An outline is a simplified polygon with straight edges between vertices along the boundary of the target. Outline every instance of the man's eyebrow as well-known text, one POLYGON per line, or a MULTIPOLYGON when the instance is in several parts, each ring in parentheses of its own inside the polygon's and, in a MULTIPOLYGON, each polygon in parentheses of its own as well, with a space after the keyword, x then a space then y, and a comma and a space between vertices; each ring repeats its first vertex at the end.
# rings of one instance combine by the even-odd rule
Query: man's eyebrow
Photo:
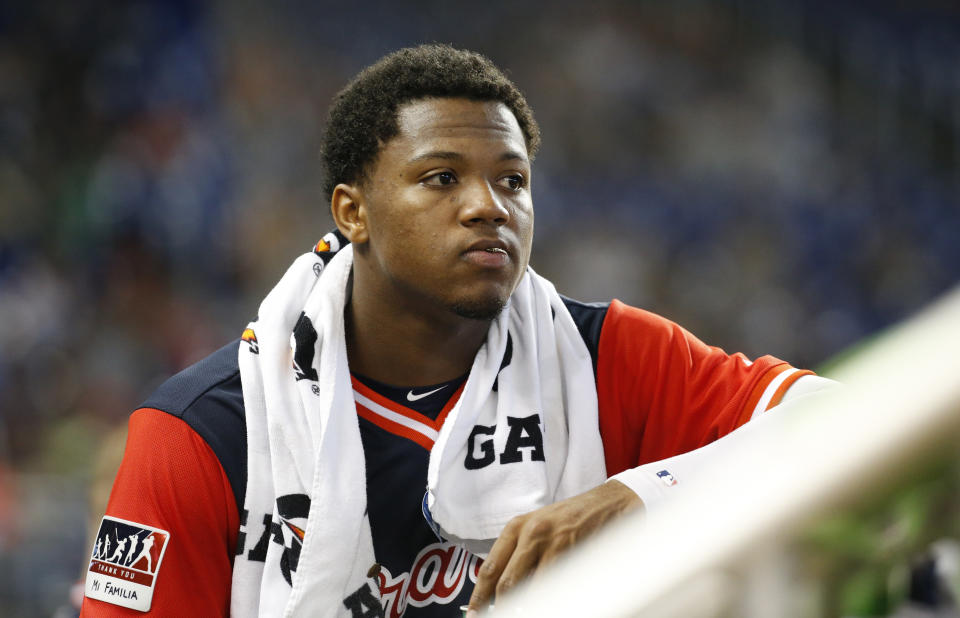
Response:
POLYGON ((517 160, 524 162, 527 162, 527 157, 517 152, 513 151, 507 151, 502 154, 499 159, 500 161, 517 160))
MULTIPOLYGON (((409 162, 414 163, 426 160, 437 159, 458 161, 462 161, 466 158, 463 154, 453 151, 430 151, 418 155, 412 158, 409 162)), ((515 151, 506 151, 497 159, 500 161, 518 160, 523 162, 527 162, 527 157, 515 151)))
POLYGON ((428 151, 430 152, 423 153, 412 158, 410 162, 417 162, 425 160, 434 159, 457 160, 463 160, 464 156, 460 153, 452 151, 428 151))

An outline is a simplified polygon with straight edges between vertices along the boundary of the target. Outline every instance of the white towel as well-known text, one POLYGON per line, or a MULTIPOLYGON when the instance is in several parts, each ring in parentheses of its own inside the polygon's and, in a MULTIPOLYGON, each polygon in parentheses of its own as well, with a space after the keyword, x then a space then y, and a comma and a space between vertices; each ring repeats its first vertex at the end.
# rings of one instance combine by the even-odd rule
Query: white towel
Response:
MULTIPOLYGON (((283 535, 284 544, 270 541, 264 560, 251 559, 248 551, 236 557, 230 613, 236 616, 352 616, 351 608, 378 603, 379 591, 368 571, 375 561, 366 504, 365 465, 345 346, 343 315, 353 254, 349 245, 332 257, 311 253, 300 256, 261 304, 258 320, 250 324, 257 346, 240 346, 239 359, 248 432, 248 475, 245 506, 248 527, 255 528, 264 514, 272 513, 273 528, 283 535)), ((528 269, 504 311, 491 325, 486 342, 478 352, 460 399, 448 416, 430 455, 425 506, 441 534, 483 555, 510 518, 600 485, 606 477, 597 417, 597 400, 590 355, 554 286, 528 269), (466 465, 470 434, 476 432, 471 461, 492 462, 482 467, 466 465), (537 431, 543 439, 542 458, 536 445, 537 431)), ((337 250, 337 240, 330 234, 325 239, 337 250)))

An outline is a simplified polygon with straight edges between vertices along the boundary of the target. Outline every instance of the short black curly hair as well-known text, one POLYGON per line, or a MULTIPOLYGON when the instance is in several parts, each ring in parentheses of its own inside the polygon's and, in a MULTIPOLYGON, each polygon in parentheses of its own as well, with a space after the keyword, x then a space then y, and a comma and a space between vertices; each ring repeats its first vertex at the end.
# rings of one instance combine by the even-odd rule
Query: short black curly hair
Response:
POLYGON ((384 57, 358 74, 348 85, 335 96, 331 105, 321 152, 325 175, 324 189, 329 200, 337 184, 362 182, 369 165, 375 160, 382 144, 398 134, 397 112, 400 107, 409 102, 432 97, 463 98, 479 101, 500 101, 512 111, 524 136, 529 157, 533 158, 540 144, 540 132, 531 109, 518 88, 487 58, 475 52, 459 50, 447 45, 429 44, 399 50, 384 57))

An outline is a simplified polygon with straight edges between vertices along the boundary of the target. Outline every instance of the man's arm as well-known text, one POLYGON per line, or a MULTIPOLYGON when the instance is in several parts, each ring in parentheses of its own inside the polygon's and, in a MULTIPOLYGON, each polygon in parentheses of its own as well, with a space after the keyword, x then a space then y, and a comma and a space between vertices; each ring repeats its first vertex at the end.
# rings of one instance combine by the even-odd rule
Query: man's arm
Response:
MULTIPOLYGON (((155 586, 149 613, 155 615, 187 615, 208 616, 227 615, 229 608, 233 553, 239 526, 236 504, 231 487, 216 456, 207 444, 182 420, 159 410, 142 409, 132 414, 125 453, 105 512, 108 516, 167 531, 170 535, 159 568, 154 568, 155 586)), ((85 598, 80 616, 143 616, 141 612, 108 602, 85 598)))
POLYGON ((511 520, 504 529, 481 568, 470 604, 471 610, 478 610, 508 591, 524 579, 555 560, 558 555, 594 533, 609 521, 633 510, 654 508, 670 496, 670 489, 686 479, 693 478, 719 454, 734 449, 751 434, 764 431, 776 433, 800 402, 836 387, 835 381, 808 374, 796 381, 784 394, 780 404, 759 416, 763 422, 751 422, 714 442, 698 449, 666 459, 629 469, 610 478, 606 483, 583 494, 542 508, 511 520))
POLYGON ((716 441, 695 450, 626 470, 611 477, 607 483, 618 482, 630 488, 640 499, 648 511, 668 499, 674 488, 682 487, 685 479, 695 478, 699 472, 709 466, 718 454, 738 449, 740 444, 750 436, 760 432, 776 435, 784 428, 794 410, 805 401, 835 388, 839 385, 832 380, 813 375, 806 375, 799 379, 787 391, 778 405, 752 418, 750 422, 716 441))
POLYGON ((672 468, 687 475, 724 445, 715 442, 784 401, 824 388, 833 383, 768 356, 752 361, 740 354, 730 355, 701 341, 671 321, 642 310, 614 301, 609 307, 595 342, 600 423, 608 472, 614 479, 584 494, 530 513, 510 522, 494 546, 481 570, 470 607, 481 608, 574 543, 625 511, 655 504, 664 496, 672 468), (712 442, 717 447, 697 452, 712 442))

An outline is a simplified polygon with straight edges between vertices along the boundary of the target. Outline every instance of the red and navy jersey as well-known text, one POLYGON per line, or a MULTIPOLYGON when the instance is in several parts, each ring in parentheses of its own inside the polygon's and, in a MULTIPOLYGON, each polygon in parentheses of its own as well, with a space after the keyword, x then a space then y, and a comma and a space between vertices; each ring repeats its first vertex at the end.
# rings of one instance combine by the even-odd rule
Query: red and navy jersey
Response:
MULTIPOLYGON (((232 564, 235 554, 263 551, 263 544, 272 542, 270 516, 253 516, 243 511, 246 476, 246 432, 241 382, 237 359, 239 342, 232 343, 167 381, 131 416, 126 450, 105 514, 170 532, 162 567, 157 569, 151 611, 159 615, 226 615, 229 611, 232 564)), ((775 405, 793 382, 805 373, 767 355, 753 361, 704 344, 677 324, 651 313, 619 303, 586 304, 564 299, 593 359, 599 408, 599 422, 608 475, 699 448, 734 430, 759 412, 775 405)), ((469 599, 480 560, 435 536, 421 514, 429 450, 447 413, 457 400, 463 380, 415 389, 392 387, 355 375, 353 383, 366 462, 368 506, 385 616, 450 616, 469 599)), ((87 598, 81 611, 84 616, 134 616, 142 613, 87 598)))
POLYGON ((456 614, 456 608, 469 602, 480 560, 463 549, 436 536, 423 516, 421 507, 425 492, 430 451, 446 416, 458 400, 467 376, 445 383, 409 389, 388 385, 354 374, 353 383, 367 472, 367 502, 375 556, 380 568, 377 578, 380 586, 382 607, 386 618, 404 616, 451 616, 456 614))

